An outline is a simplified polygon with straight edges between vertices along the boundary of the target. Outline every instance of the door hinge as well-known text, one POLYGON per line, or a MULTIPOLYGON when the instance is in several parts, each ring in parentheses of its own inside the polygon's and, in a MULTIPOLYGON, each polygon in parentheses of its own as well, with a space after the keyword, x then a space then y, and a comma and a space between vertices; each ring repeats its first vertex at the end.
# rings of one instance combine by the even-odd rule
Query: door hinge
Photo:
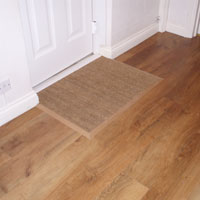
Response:
POLYGON ((92 34, 95 34, 97 30, 97 22, 96 21, 92 21, 92 34))

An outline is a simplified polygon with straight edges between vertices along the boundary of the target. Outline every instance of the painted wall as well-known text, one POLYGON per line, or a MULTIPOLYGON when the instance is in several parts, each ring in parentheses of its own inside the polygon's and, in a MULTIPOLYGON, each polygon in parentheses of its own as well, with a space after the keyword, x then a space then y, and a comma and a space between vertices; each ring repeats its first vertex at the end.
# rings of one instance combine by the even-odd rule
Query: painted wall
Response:
MULTIPOLYGON (((4 95, 0 95, 0 126, 3 121, 7 121, 8 115, 8 111, 10 108, 10 119, 16 117, 18 111, 20 115, 20 110, 15 106, 19 100, 30 94, 31 94, 34 99, 32 102, 36 103, 37 99, 32 90, 30 83, 29 71, 28 70, 26 58, 25 48, 22 29, 21 25, 19 8, 18 7, 18 0, 8 0, 4 1, 0 1, 0 62, 0 82, 8 77, 10 80, 12 89, 4 95)), ((34 105, 27 105, 25 102, 24 107, 21 111, 22 112, 32 107, 34 105)))
POLYGON ((159 24, 157 18, 159 15, 160 0, 107 0, 107 22, 106 45, 101 49, 100 53, 109 58, 114 58, 119 55, 130 49, 154 34, 158 32, 159 28, 159 24))
POLYGON ((113 0, 113 6, 112 19, 113 17, 112 24, 112 45, 114 45, 118 43, 128 37, 136 33, 152 24, 156 22, 156 18, 159 14, 159 0, 113 0))
POLYGON ((193 33, 196 19, 196 15, 198 6, 197 5, 199 0, 170 0, 169 11, 167 27, 167 31, 186 37, 190 37, 189 38, 193 37, 193 33))

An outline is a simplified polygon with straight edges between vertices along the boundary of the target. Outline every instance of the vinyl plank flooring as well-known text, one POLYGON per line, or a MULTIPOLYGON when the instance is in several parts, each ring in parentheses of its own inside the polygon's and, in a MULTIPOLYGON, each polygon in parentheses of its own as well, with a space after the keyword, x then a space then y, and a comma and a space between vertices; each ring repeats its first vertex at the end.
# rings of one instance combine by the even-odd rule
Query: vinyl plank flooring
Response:
MULTIPOLYGON (((31 114, 32 118, 20 127, 13 132, 16 134, 5 136, 7 140, 1 140, 5 142, 0 145, 1 151, 5 154, 9 155, 10 159, 6 162, 0 165, 0 185, 6 195, 16 187, 24 182, 33 174, 37 173, 42 166, 45 165, 46 161, 52 156, 56 156, 57 153, 68 146, 68 144, 72 143, 81 136, 51 117, 35 108, 35 111, 31 111, 39 114, 37 116, 31 114)), ((22 116, 22 121, 24 116, 22 116)))
POLYGON ((159 33, 117 58, 117 60, 164 78, 160 83, 137 102, 122 113, 96 135, 92 140, 88 140, 41 110, 36 108, 0 128, 0 200, 105 200, 109 199, 132 200, 199 200, 200 196, 200 97, 200 38, 187 39, 168 33, 159 33))
POLYGON ((145 196, 149 189, 137 181, 131 178, 125 174, 120 174, 112 183, 112 184, 107 187, 99 196, 96 200, 137 200, 143 200, 141 199, 145 196))

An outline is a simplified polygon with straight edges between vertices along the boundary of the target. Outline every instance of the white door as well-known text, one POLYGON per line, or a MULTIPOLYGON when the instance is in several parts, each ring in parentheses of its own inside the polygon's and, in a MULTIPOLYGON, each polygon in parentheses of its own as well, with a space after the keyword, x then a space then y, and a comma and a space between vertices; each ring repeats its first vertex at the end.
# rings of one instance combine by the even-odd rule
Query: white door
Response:
POLYGON ((91 0, 20 0, 20 5, 22 16, 22 23, 24 28, 27 51, 28 61, 30 69, 30 73, 33 87, 38 84, 78 61, 91 53, 92 53, 92 4, 91 0))

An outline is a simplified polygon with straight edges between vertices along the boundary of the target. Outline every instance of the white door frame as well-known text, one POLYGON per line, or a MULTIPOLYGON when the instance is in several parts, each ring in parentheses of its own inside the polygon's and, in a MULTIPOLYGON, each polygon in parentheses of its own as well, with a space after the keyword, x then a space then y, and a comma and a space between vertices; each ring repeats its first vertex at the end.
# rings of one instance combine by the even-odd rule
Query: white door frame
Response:
POLYGON ((188 21, 188 25, 190 28, 188 31, 187 36, 190 38, 195 37, 197 33, 196 31, 197 31, 198 22, 199 10, 199 6, 200 0, 196 0, 194 7, 193 5, 193 10, 191 15, 190 17, 190 21, 188 21))
POLYGON ((96 22, 96 32, 93 36, 93 53, 95 54, 99 54, 101 46, 105 45, 106 43, 107 37, 107 22, 108 16, 107 12, 108 10, 108 6, 107 6, 109 1, 113 1, 111 0, 92 0, 92 7, 93 17, 93 21, 96 22))
MULTIPOLYGON (((189 24, 190 30, 189 28, 185 34, 185 37, 189 37, 190 38, 195 37, 198 33, 198 29, 200 21, 200 0, 196 0, 196 2, 193 8, 192 14, 190 16, 190 21, 188 22, 189 24), (194 23, 191 23, 191 21, 194 22, 195 20, 195 26, 194 23)), ((165 32, 167 28, 168 17, 169 13, 170 0, 160 0, 160 20, 159 31, 161 32, 165 32)))
POLYGON ((161 32, 165 32, 167 27, 168 18, 169 10, 170 0, 160 0, 160 5, 159 12, 160 18, 159 31, 161 32))
POLYGON ((200 26, 200 0, 199 0, 198 5, 198 9, 196 17, 195 27, 194 30, 193 37, 195 37, 199 34, 200 26))
MULTIPOLYGON (((191 10, 187 17, 186 22, 186 24, 184 26, 173 24, 169 22, 167 22, 167 31, 171 32, 176 34, 187 38, 191 38, 195 36, 195 32, 196 28, 197 18, 198 8, 200 0, 194 0, 191 10)), ((170 11, 169 9, 169 13, 170 15, 170 11)))

